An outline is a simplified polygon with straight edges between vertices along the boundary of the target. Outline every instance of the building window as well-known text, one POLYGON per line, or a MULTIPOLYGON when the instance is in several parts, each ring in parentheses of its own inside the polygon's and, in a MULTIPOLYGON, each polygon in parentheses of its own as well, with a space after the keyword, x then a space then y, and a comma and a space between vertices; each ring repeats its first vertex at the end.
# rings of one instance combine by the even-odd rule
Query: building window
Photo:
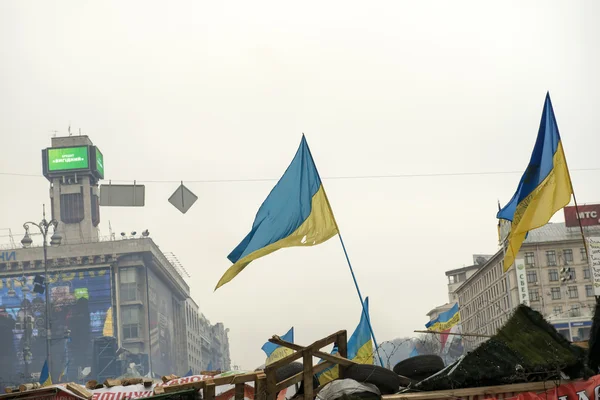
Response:
POLYGON ((581 312, 580 305, 578 304, 573 304, 571 307, 570 316, 573 317, 577 317, 581 316, 581 312))
POLYGON ((574 268, 569 268, 569 272, 568 270, 567 275, 571 280, 575 280, 576 278, 576 272, 574 268))
POLYGON ((585 286, 586 292, 586 296, 588 297, 592 297, 594 296, 594 292, 593 287, 592 285, 587 285, 585 286))
POLYGON ((555 306, 553 309, 553 316, 561 316, 563 312, 562 306, 555 306))
POLYGON ((555 266, 557 265, 556 256, 556 252, 553 250, 548 250, 550 251, 546 251, 547 263, 548 266, 555 266))
POLYGON ((136 276, 137 272, 135 268, 126 268, 120 270, 120 300, 125 302, 130 301, 134 301, 138 300, 138 288, 136 280, 136 276))
POLYGON ((534 260, 534 253, 532 252, 526 252, 525 255, 525 264, 529 266, 530 266, 534 265, 535 261, 534 260))
POLYGON ((561 295, 560 288, 551 288, 551 296, 553 300, 556 300, 561 299, 561 295))
POLYGON ((585 248, 580 248, 581 261, 587 261, 587 257, 586 250, 585 248))
POLYGON ((559 277, 558 270, 554 269, 550 269, 548 273, 549 277, 549 281, 554 282, 559 280, 559 277))
POLYGON ((590 268, 584 268, 583 273, 584 271, 584 279, 590 279, 591 277, 591 273, 590 268))
POLYGON ((563 251, 563 255, 565 263, 568 264, 572 264, 573 262, 573 253, 572 249, 564 249, 563 251))
POLYGON ((569 298, 573 299, 574 298, 578 298, 578 290, 577 286, 569 286, 568 289, 569 298))
POLYGON ((539 290, 537 289, 531 289, 533 290, 529 290, 529 299, 531 302, 538 301, 539 301, 539 290))
POLYGON ((528 270, 527 273, 527 282, 530 283, 537 283, 537 272, 534 270, 528 270))
POLYGON ((135 307, 127 307, 122 309, 122 317, 123 339, 132 339, 139 338, 139 332, 140 322, 139 313, 139 309, 135 307))

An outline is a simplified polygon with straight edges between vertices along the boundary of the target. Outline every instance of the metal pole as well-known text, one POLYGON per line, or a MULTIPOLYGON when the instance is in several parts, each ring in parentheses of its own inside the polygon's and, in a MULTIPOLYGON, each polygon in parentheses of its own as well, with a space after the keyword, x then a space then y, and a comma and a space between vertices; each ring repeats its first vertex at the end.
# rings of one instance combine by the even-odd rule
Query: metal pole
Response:
POLYGON ((321 186, 328 206, 333 217, 334 222, 343 251, 358 295, 361 305, 362 310, 368 324, 369 329, 374 343, 375 349, 379 359, 381 367, 385 367, 382 360, 381 356, 379 352, 379 347, 376 339, 374 333, 371 323, 369 315, 365 307, 362 295, 357 282, 343 239, 338 225, 327 195, 323 186, 322 181, 315 162, 307 143, 307 149, 310 157, 312 161, 315 166, 315 170, 318 178, 321 183, 321 186))
POLYGON ((47 260, 47 237, 48 227, 44 225, 40 230, 42 231, 43 239, 44 270, 45 278, 44 280, 45 284, 45 298, 46 328, 46 351, 48 368, 49 376, 51 377, 52 366, 51 361, 51 353, 50 349, 51 343, 51 335, 50 312, 50 301, 49 284, 49 280, 47 260))
MULTIPOLYGON (((24 331, 25 336, 23 352, 24 370, 26 382, 29 382, 30 375, 29 374, 29 369, 27 361, 27 356, 30 350, 30 343, 28 333, 28 328, 27 305, 27 298, 25 293, 24 296, 24 320, 25 324, 24 331)), ((23 288, 26 284, 26 280, 24 275, 23 288)))

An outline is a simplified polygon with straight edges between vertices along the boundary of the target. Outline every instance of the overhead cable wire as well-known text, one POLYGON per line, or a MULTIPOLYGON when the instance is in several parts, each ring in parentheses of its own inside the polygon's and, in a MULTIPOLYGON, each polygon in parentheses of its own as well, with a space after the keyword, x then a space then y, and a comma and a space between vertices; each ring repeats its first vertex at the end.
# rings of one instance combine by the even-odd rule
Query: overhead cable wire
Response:
MULTIPOLYGON (((509 175, 510 174, 522 174, 522 171, 495 171, 463 172, 434 173, 392 174, 368 175, 328 176, 321 177, 324 180, 347 180, 370 179, 387 179, 410 178, 447 177, 474 176, 509 175)), ((277 181, 281 178, 238 178, 236 179, 204 179, 182 180, 187 183, 231 183, 254 182, 264 182, 277 181)), ((103 182, 126 183, 134 182, 141 183, 181 183, 182 179, 174 180, 149 180, 131 179, 127 180, 123 179, 112 179, 104 178, 103 182)), ((43 175, 5 172, 0 172, 0 176, 15 176, 22 177, 43 178, 43 175)), ((596 168, 587 168, 571 169, 570 172, 596 171, 600 171, 600 167, 596 168)))

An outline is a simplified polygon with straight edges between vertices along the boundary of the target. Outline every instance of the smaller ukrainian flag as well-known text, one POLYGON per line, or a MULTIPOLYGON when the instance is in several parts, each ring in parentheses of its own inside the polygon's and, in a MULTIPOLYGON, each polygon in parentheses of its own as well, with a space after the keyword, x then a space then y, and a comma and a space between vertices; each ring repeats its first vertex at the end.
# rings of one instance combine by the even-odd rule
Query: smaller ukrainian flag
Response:
MULTIPOLYGON (((361 307, 361 318, 357 327, 348 341, 347 348, 347 359, 348 359, 360 364, 374 364, 374 357, 373 344, 371 340, 371 336, 367 316, 369 315, 368 310, 368 296, 364 301, 364 312, 361 307)), ((320 374, 316 375, 321 386, 339 377, 338 365, 328 368, 320 374)), ((339 351, 336 345, 330 354, 334 355, 339 351)))
MULTIPOLYGON (((293 350, 270 342, 266 342, 262 347, 262 349, 265 353, 267 355, 267 359, 265 365, 268 365, 291 354, 293 354, 293 350)), ((280 338, 283 340, 290 343, 294 343, 294 329, 292 326, 289 331, 283 336, 280 338)))
POLYGON ((52 385, 52 380, 50 374, 48 365, 48 361, 46 360, 41 371, 39 383, 40 383, 42 387, 44 387, 52 385))

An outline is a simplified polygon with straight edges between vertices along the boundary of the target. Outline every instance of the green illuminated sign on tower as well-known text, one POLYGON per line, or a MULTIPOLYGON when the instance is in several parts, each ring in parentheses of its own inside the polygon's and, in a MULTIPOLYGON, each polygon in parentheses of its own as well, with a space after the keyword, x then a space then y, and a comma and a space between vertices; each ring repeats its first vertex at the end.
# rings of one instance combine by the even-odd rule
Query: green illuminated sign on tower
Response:
POLYGON ((58 148, 50 148, 47 153, 48 161, 48 171, 52 172, 57 171, 62 171, 86 169, 89 168, 89 163, 88 146, 80 146, 82 147, 58 148))
POLYGON ((103 156, 102 154, 96 146, 96 171, 97 171, 100 178, 103 179, 104 177, 104 165, 103 156))

